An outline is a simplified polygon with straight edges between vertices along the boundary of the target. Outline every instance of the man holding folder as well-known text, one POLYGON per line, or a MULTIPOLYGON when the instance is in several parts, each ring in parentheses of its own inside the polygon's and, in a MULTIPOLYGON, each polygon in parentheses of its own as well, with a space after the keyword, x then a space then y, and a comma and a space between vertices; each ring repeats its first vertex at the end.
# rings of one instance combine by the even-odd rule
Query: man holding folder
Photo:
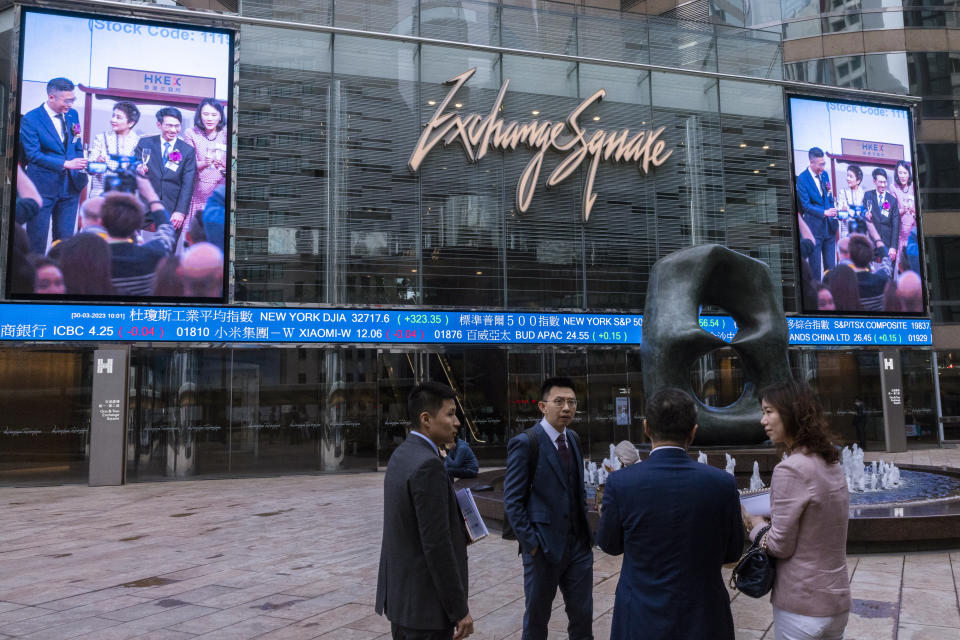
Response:
POLYGON ((385 473, 383 533, 375 609, 390 620, 394 640, 459 640, 473 633, 473 620, 468 609, 467 598, 468 592, 467 539, 464 523, 452 485, 440 456, 440 448, 454 442, 459 424, 456 413, 456 393, 449 387, 435 382, 424 382, 414 387, 408 398, 408 412, 413 426, 406 439, 392 454, 385 473))

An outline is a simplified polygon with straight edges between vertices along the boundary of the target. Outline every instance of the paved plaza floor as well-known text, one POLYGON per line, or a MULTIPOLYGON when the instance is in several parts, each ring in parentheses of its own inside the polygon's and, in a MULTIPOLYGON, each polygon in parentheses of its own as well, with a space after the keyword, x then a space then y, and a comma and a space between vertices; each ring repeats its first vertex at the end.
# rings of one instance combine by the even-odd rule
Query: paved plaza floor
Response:
MULTIPOLYGON (((389 624, 373 612, 381 533, 383 473, 173 482, 94 488, 78 485, 0 489, 0 638, 187 640, 192 638, 236 640, 241 638, 359 640, 388 637, 389 624)), ((960 639, 957 583, 960 578, 960 552, 941 552, 850 556, 849 561, 854 606, 846 637, 867 640, 960 639)), ((470 609, 476 621, 474 639, 518 639, 523 609, 522 568, 514 544, 493 536, 470 547, 470 609)), ((608 637, 620 559, 595 551, 595 635, 600 640, 608 637)), ((773 638, 770 603, 731 593, 737 638, 773 638)), ((945 464, 960 468, 960 450, 929 450, 883 458, 920 464, 945 464)), ((565 615, 558 597, 550 638, 565 638, 565 615)))

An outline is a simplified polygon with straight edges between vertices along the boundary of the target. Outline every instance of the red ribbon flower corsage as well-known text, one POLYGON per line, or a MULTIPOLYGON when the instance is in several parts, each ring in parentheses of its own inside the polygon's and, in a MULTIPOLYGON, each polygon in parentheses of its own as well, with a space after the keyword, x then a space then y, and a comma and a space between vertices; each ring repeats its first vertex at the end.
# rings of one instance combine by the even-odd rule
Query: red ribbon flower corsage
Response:
POLYGON ((891 207, 889 202, 888 201, 884 201, 882 208, 885 210, 889 210, 891 207))
POLYGON ((77 123, 73 123, 71 129, 73 135, 75 136, 79 136, 81 132, 81 128, 79 124, 77 123))
POLYGON ((182 160, 182 154, 178 151, 174 150, 169 153, 168 158, 169 162, 178 163, 182 160))

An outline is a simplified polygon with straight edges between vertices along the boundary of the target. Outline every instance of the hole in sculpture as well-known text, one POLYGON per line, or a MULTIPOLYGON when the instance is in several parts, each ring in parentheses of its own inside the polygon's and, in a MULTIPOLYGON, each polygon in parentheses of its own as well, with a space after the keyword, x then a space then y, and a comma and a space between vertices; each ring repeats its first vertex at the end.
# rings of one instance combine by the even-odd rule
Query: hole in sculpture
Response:
POLYGON ((718 408, 730 406, 740 398, 744 390, 744 374, 742 364, 734 349, 726 347, 714 350, 700 357, 691 367, 689 380, 691 389, 695 395, 705 406, 718 408))

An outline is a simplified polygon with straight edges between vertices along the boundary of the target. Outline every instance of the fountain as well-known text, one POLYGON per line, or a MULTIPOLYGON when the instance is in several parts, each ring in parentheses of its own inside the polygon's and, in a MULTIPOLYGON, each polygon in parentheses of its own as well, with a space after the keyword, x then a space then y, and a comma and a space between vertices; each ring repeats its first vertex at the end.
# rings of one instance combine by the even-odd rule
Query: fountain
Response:
POLYGON ((851 493, 876 492, 874 491, 895 489, 901 487, 901 471, 895 464, 876 460, 869 465, 864 465, 864 451, 854 444, 842 450, 841 463, 845 476, 848 489, 851 493))
POLYGON ((725 453, 726 461, 725 471, 730 474, 735 476, 736 459, 731 457, 729 453, 725 453))
POLYGON ((766 486, 760 476, 759 467, 759 462, 755 460, 753 463, 753 472, 750 481, 749 491, 753 492, 762 490, 766 488, 766 486))

